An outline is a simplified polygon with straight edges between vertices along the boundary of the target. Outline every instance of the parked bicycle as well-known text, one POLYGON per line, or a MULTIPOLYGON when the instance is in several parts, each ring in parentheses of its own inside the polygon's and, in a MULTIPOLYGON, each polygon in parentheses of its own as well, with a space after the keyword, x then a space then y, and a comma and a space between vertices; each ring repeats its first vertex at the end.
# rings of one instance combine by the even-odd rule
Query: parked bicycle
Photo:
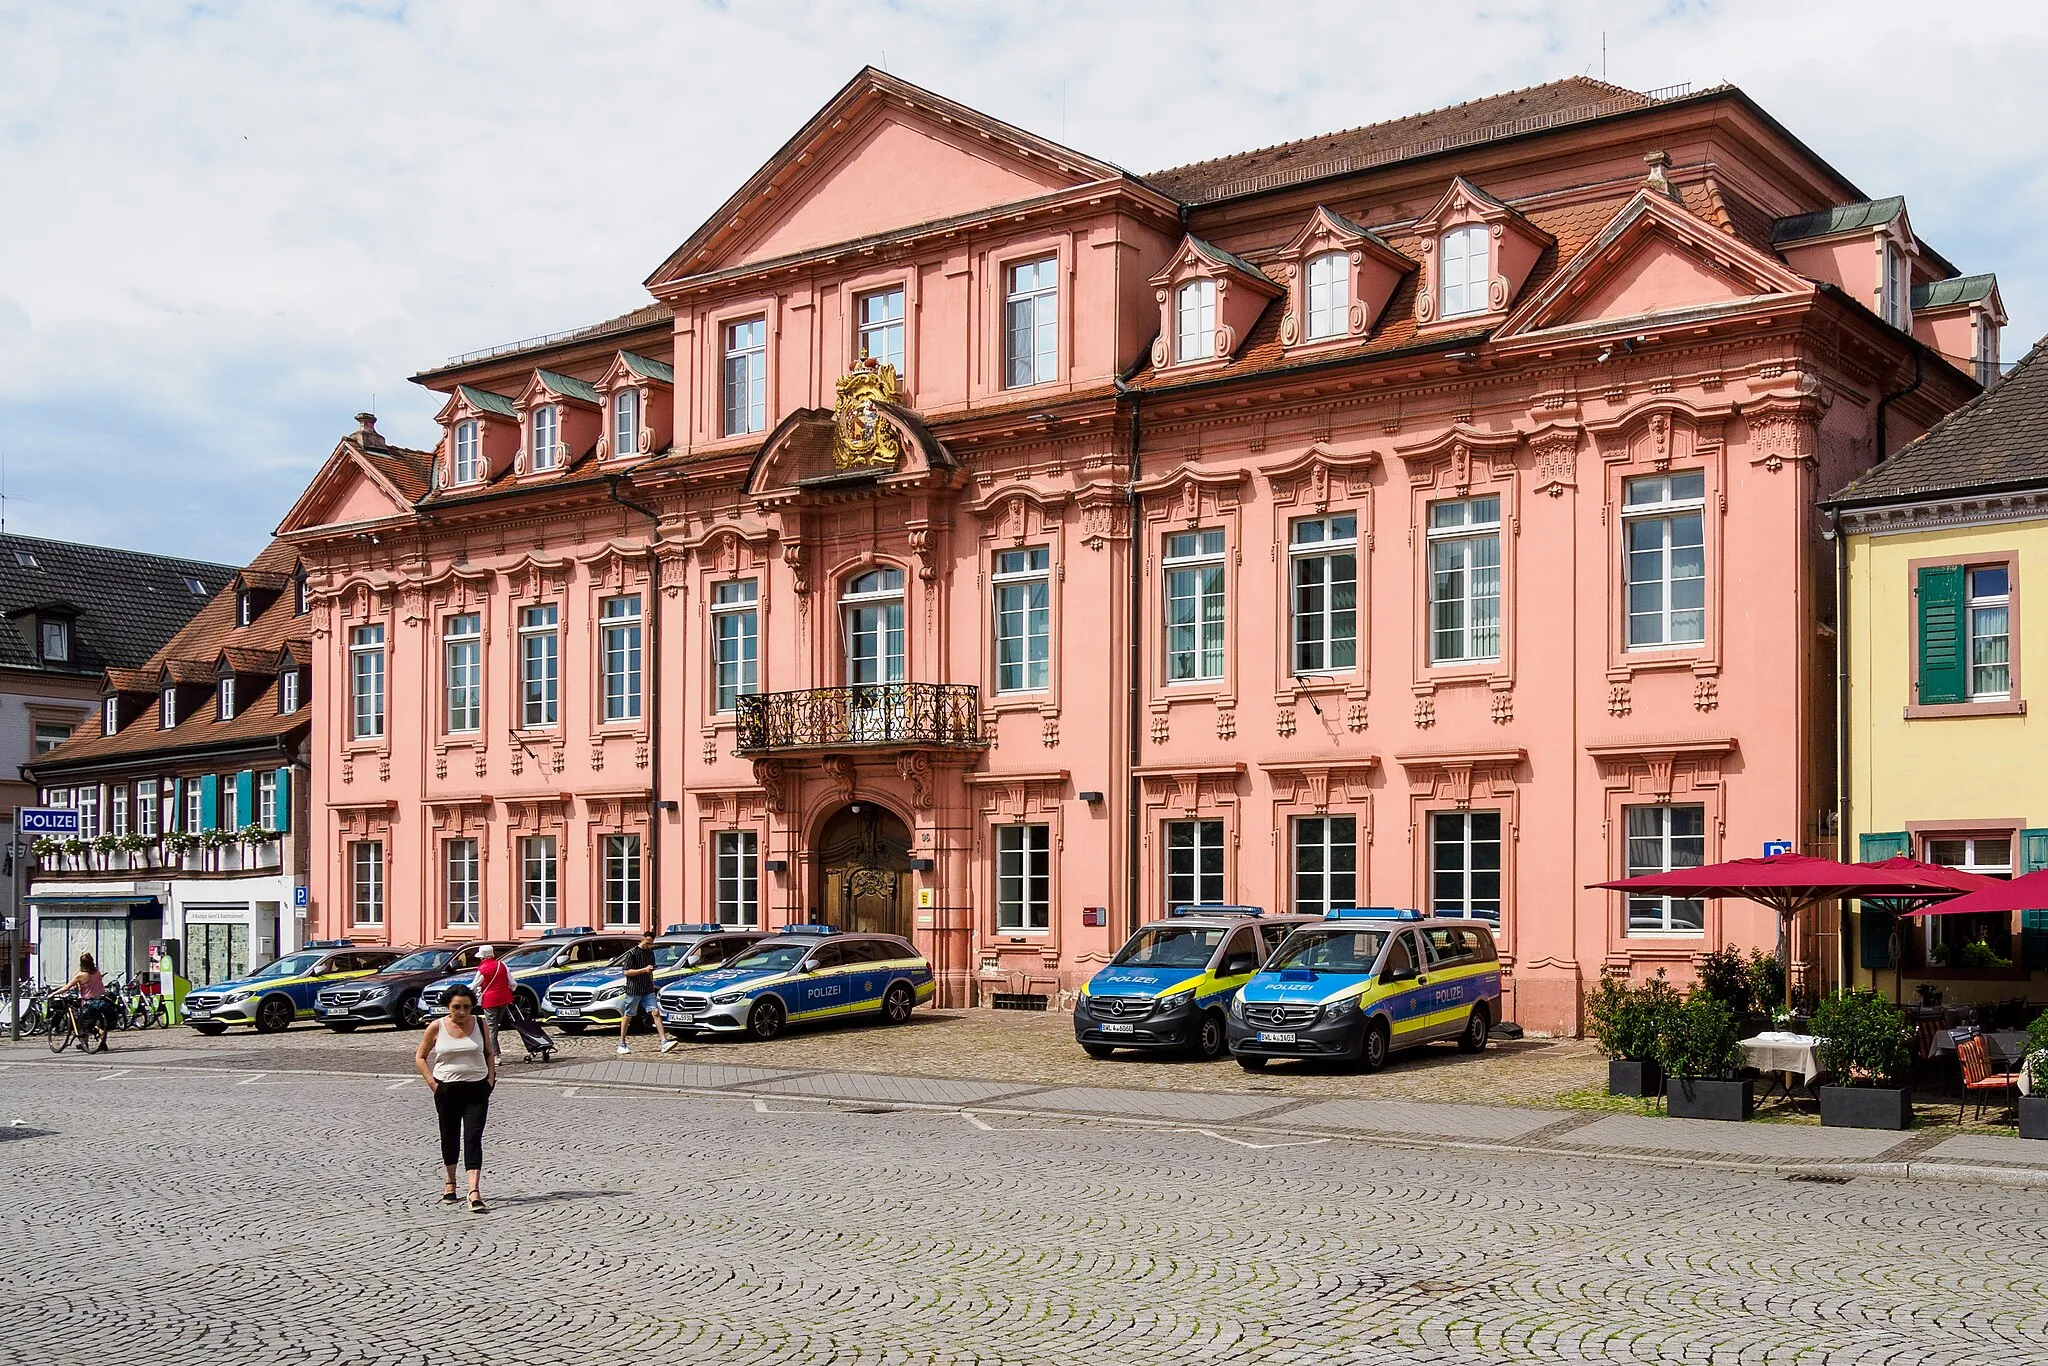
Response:
POLYGON ((87 1001, 75 993, 61 993, 52 997, 48 1003, 49 1017, 49 1046, 52 1053, 60 1053, 76 1041, 82 1054, 106 1053, 108 1046, 108 1024, 107 1005, 87 1001))

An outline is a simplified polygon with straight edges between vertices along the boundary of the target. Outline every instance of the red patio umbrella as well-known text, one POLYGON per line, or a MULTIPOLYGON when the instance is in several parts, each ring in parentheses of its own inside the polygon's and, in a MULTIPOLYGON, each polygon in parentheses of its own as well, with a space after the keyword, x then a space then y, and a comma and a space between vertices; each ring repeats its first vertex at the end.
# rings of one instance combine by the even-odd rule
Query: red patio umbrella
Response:
POLYGON ((1791 977, 1786 949, 1791 919, 1801 910, 1831 899, 1887 897, 1927 901, 1958 895, 1958 888, 1928 872, 1885 867, 1881 864, 1854 864, 1794 853, 1787 853, 1672 870, 1593 884, 1600 888, 1702 898, 1735 897, 1768 906, 1779 914, 1779 956, 1787 966, 1785 1005, 1791 1006, 1791 977))
POLYGON ((1966 873, 1980 884, 1979 889, 1934 905, 1925 906, 1906 913, 1910 915, 1992 913, 2048 909, 2048 869, 2007 880, 1966 873))

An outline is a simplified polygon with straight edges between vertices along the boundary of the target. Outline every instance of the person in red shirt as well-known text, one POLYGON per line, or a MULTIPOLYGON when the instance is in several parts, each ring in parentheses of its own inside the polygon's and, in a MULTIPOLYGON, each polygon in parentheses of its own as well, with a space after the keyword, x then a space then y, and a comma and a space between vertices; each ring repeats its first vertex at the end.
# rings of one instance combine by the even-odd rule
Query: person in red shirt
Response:
POLYGON ((476 979, 480 1005, 489 1028, 490 1047, 494 1056, 499 1053, 498 1032, 508 1020, 515 996, 508 970, 497 960, 495 946, 486 944, 479 950, 480 964, 476 979))

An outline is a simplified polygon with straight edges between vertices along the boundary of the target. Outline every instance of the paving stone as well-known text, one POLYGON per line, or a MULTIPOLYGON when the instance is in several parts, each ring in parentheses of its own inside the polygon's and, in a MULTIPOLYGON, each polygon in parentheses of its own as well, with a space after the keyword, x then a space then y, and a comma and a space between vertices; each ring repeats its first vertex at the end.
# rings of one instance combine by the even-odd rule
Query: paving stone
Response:
MULTIPOLYGON (((693 1088, 719 1088, 767 1081, 790 1075, 787 1070, 699 1064, 676 1064, 654 1060, 637 1061, 630 1058, 613 1062, 587 1063, 549 1070, 545 1075, 550 1081, 630 1084, 693 1088)), ((520 1074, 507 1071, 514 1078, 520 1074)))
POLYGON ((2014 1136, 1967 1134, 1948 1138, 1922 1154, 1923 1158, 1948 1161, 1978 1161, 2008 1164, 2048 1166, 2048 1142, 2024 1139, 2014 1136))
POLYGON ((1574 1146, 1663 1152, 1682 1152, 1741 1158, 1810 1161, 1874 1158, 1902 1142, 1904 1135, 1894 1132, 1783 1124, 1624 1116, 1612 1116, 1577 1129, 1561 1142, 1574 1146))
POLYGON ((780 1094, 860 1100, 947 1105, 977 1103, 1027 1092, 1033 1088, 1015 1083, 964 1081, 858 1073, 829 1073, 766 1081, 747 1088, 780 1094))
POLYGON ((1391 1134, 1408 1134, 1508 1141, 1555 1124, 1560 1118, 1557 1112, 1499 1107, 1382 1100, 1335 1100, 1319 1102, 1288 1111, 1283 1120, 1289 1126, 1362 1130, 1391 1134))
POLYGON ((1288 1104, 1288 1097, 1276 1095, 1251 1096, 1121 1089, 1073 1087, 1041 1092, 1019 1100, 1019 1105, 1031 1109, 1199 1121, 1226 1122, 1288 1104))

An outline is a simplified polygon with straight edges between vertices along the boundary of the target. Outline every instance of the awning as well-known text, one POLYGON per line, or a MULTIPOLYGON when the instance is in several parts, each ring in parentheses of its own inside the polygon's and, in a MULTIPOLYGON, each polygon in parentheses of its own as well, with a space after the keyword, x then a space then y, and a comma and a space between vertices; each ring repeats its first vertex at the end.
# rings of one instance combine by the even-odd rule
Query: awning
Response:
POLYGON ((160 918, 162 914, 161 903, 156 895, 144 893, 114 894, 58 894, 40 895, 32 892, 26 898, 27 903, 43 915, 91 915, 160 918))

